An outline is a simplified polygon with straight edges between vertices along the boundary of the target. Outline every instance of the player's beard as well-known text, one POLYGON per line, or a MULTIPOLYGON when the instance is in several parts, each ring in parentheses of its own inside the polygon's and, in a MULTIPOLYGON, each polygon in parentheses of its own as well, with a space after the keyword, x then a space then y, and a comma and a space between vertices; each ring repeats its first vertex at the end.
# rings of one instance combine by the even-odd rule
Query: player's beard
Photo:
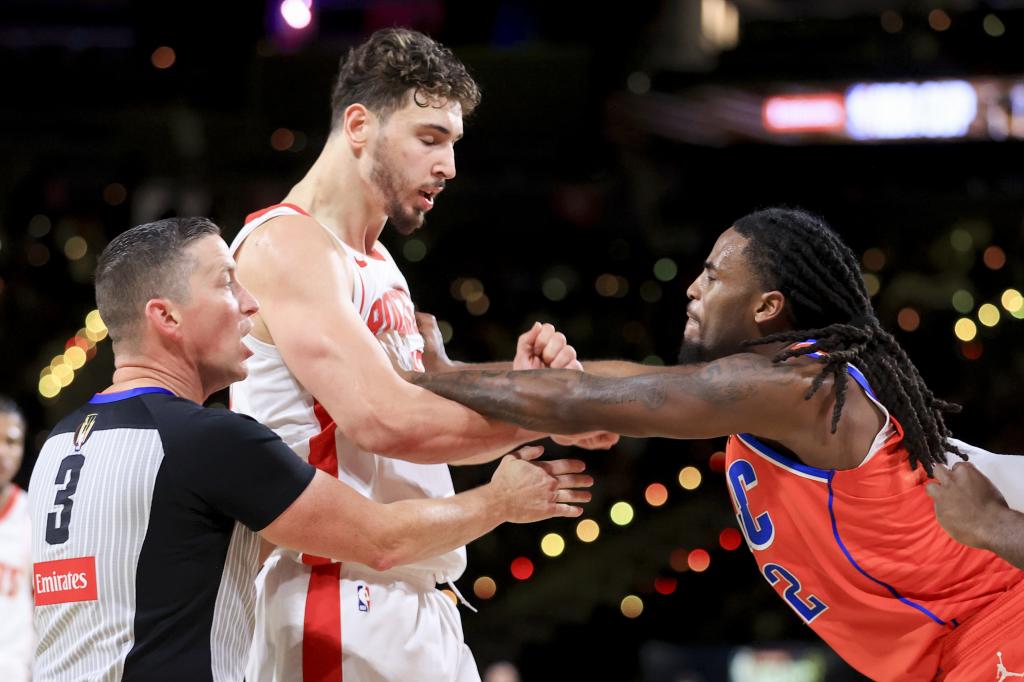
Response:
POLYGON ((688 365, 706 362, 709 358, 708 350, 699 342, 692 342, 688 341, 684 338, 681 344, 677 361, 679 365, 688 365))
POLYGON ((394 229, 403 235, 410 235, 423 225, 424 219, 424 214, 403 204, 401 197, 401 188, 408 185, 390 155, 390 147, 387 142, 386 138, 381 138, 377 145, 374 156, 374 161, 371 171, 371 180, 385 199, 385 212, 394 229))

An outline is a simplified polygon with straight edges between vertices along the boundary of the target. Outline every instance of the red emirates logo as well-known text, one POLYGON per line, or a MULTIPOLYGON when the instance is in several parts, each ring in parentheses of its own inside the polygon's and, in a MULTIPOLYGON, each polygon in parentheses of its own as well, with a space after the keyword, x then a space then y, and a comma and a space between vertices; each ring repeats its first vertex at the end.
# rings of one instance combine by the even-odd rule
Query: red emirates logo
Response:
POLYGON ((97 600, 95 556, 35 563, 33 574, 33 584, 35 595, 35 605, 39 606, 63 603, 97 600))

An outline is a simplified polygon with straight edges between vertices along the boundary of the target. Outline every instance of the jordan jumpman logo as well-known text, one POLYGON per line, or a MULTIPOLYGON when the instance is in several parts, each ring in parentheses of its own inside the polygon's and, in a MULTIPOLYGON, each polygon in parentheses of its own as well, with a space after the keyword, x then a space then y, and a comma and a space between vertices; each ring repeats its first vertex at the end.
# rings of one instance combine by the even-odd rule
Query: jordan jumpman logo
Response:
POLYGON ((1016 672, 1010 672, 1003 663, 1002 654, 1001 652, 997 652, 998 661, 997 668, 997 682, 1002 682, 1010 677, 1024 678, 1024 673, 1016 672))

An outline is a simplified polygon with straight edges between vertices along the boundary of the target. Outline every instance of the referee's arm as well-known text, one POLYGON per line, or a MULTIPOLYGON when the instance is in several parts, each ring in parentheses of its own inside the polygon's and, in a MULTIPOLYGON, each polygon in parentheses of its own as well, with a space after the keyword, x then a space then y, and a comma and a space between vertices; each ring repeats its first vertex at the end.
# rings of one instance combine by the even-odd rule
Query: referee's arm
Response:
POLYGON ((578 488, 591 487, 593 480, 583 473, 584 463, 577 460, 555 460, 533 463, 526 460, 539 456, 543 448, 528 447, 504 458, 489 483, 466 492, 442 499, 415 499, 383 504, 368 499, 337 479, 318 470, 310 483, 293 504, 259 533, 262 537, 273 544, 341 561, 354 561, 382 570, 439 555, 475 540, 505 521, 523 523, 559 516, 576 517, 583 511, 573 504, 590 501, 590 493, 578 488))

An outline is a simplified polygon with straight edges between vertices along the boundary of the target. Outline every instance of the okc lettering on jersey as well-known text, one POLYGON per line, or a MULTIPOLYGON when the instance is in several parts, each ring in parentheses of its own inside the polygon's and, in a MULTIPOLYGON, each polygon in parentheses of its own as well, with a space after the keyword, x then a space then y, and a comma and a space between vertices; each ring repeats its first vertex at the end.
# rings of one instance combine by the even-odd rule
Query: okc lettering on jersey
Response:
POLYGON ((402 335, 414 334, 418 331, 415 319, 413 303, 407 293, 398 289, 392 289, 387 291, 379 298, 373 302, 367 318, 367 327, 375 335, 382 331, 393 330, 402 335))
POLYGON ((95 556, 35 563, 33 581, 35 596, 35 604, 39 606, 62 603, 97 600, 95 556))
POLYGON ((755 517, 751 514, 746 493, 757 485, 757 477, 753 466, 745 460, 740 459, 735 461, 729 466, 727 477, 737 511, 737 516, 740 526, 749 545, 755 550, 761 550, 770 546, 774 540, 774 526, 768 512, 764 512, 755 517))

